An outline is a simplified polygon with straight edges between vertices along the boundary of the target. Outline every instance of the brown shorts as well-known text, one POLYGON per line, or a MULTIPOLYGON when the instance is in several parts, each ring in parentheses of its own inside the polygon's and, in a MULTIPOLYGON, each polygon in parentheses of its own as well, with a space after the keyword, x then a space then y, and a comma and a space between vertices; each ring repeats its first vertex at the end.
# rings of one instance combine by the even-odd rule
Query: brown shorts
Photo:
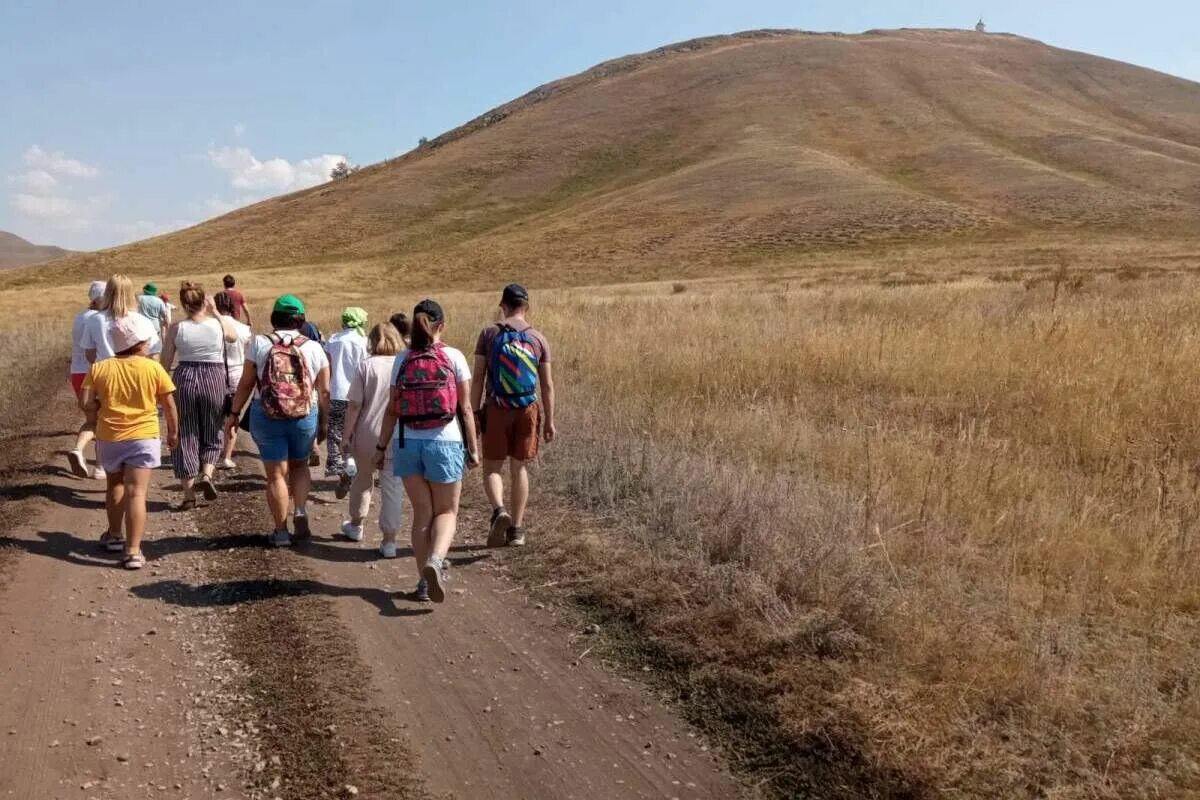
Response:
POLYGON ((540 429, 540 404, 535 404, 526 408, 508 409, 489 404, 485 405, 482 440, 483 460, 494 461, 510 458, 523 461, 533 460, 537 455, 540 429))

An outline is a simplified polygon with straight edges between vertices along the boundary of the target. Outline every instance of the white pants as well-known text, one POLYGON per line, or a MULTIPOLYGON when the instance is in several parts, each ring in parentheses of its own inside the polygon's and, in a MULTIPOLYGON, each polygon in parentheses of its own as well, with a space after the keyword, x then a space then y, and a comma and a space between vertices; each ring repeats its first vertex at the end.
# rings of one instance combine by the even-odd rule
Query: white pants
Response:
MULTIPOLYGON (((393 450, 389 446, 383 470, 378 471, 381 495, 381 504, 379 518, 379 529, 386 535, 395 535, 401 533, 404 494, 403 479, 393 475, 393 450)), ((370 511, 371 498, 376 471, 370 467, 374 460, 360 460, 356 454, 358 472, 351 484, 349 499, 349 511, 352 519, 357 518, 365 521, 370 511)))

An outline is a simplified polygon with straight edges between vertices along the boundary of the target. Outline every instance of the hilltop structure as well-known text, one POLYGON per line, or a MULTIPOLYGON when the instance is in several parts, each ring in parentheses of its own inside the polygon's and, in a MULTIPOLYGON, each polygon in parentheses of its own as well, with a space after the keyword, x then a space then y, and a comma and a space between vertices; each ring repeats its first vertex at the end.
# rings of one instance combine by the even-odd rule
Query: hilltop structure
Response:
POLYGON ((975 27, 975 31, 979 33, 986 33, 986 26, 981 17, 975 27))

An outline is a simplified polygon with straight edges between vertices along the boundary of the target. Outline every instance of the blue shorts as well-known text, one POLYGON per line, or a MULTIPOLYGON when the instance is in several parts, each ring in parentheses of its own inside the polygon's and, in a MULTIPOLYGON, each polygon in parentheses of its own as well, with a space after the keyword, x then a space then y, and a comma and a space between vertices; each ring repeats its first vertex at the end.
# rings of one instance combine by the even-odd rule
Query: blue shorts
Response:
POLYGON ((395 446, 394 475, 400 477, 420 476, 431 482, 445 484, 461 481, 464 472, 465 458, 464 444, 460 441, 446 441, 406 438, 402 446, 395 446))
POLYGON ((264 462, 298 461, 307 459, 312 451, 318 433, 318 411, 315 407, 308 417, 295 420, 278 420, 267 417, 262 409, 261 402, 257 399, 253 401, 250 416, 250 432, 264 462))

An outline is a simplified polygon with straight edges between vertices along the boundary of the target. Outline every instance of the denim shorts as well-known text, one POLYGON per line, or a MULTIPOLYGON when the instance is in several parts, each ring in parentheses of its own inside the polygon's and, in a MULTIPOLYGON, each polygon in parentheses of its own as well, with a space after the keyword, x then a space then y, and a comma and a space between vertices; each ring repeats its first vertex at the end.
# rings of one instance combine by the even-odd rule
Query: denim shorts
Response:
POLYGON ((294 420, 279 420, 268 418, 263 411, 260 400, 254 399, 250 414, 250 432, 264 462, 298 461, 307 459, 312 451, 318 433, 318 411, 315 407, 307 417, 294 420))
POLYGON ((106 473, 120 474, 127 467, 150 469, 157 469, 161 463, 161 441, 157 438, 112 442, 96 440, 97 460, 106 473))
POLYGON ((445 484, 458 482, 462 479, 465 463, 464 444, 460 441, 444 441, 406 438, 403 445, 396 444, 393 468, 395 476, 400 477, 420 476, 431 482, 445 484))

